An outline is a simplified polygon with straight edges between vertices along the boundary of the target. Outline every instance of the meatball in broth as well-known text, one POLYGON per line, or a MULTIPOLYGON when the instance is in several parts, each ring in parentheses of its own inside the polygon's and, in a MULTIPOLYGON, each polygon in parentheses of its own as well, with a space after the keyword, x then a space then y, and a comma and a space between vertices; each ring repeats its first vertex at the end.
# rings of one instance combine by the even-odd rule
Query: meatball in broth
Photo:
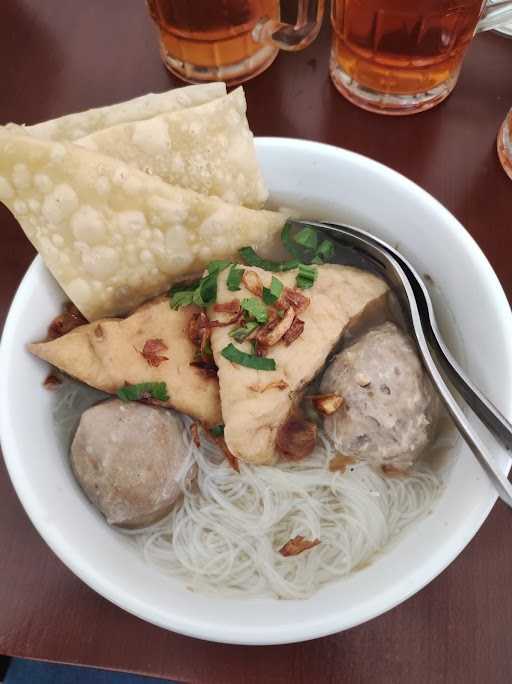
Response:
POLYGON ((341 409, 325 418, 325 432, 343 455, 379 466, 389 466, 401 470, 409 468, 425 448, 432 438, 439 409, 439 402, 436 394, 418 359, 411 340, 393 324, 388 322, 370 331, 335 357, 326 370, 321 385, 322 393, 335 393, 344 399, 341 409))
POLYGON ((71 463, 76 478, 89 499, 101 512, 110 524, 127 528, 141 528, 160 520, 168 514, 180 496, 179 478, 187 456, 187 450, 182 436, 183 426, 178 417, 170 410, 133 402, 129 403, 114 399, 105 401, 90 408, 83 413, 71 447, 71 463))

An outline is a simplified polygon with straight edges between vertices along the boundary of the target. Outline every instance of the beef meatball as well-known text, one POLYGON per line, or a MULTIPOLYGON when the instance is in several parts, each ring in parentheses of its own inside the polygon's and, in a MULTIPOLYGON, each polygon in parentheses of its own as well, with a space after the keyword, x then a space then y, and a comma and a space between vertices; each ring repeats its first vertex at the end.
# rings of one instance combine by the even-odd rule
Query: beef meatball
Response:
POLYGON ((83 413, 71 447, 71 465, 78 482, 92 503, 103 513, 109 524, 127 528, 139 528, 154 523, 168 514, 180 495, 178 479, 187 455, 186 447, 182 437, 183 426, 176 414, 169 410, 134 402, 126 403, 115 398, 93 406, 83 413))
POLYGON ((321 393, 335 393, 343 397, 344 403, 340 409, 325 419, 324 426, 328 435, 340 452, 357 460, 364 460, 374 465, 387 466, 403 470, 411 466, 432 438, 439 409, 439 401, 431 383, 420 363, 411 340, 393 324, 388 322, 370 331, 335 357, 326 370, 321 383, 321 393))

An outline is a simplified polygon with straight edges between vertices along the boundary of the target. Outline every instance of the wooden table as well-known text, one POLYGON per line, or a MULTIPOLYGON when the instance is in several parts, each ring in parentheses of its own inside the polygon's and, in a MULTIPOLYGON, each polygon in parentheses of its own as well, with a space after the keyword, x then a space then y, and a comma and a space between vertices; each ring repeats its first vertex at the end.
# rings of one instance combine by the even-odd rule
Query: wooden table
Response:
MULTIPOLYGON (((110 604, 83 584, 53 555, 34 530, 17 499, 4 468, 0 464, 0 654, 120 669, 206 684, 260 682, 346 682, 355 683, 512 682, 512 593, 509 586, 512 563, 511 513, 498 503, 472 545, 437 579, 410 600, 376 620, 342 634, 302 644, 263 648, 214 645, 173 634, 144 623, 110 604)), ((470 50, 457 90, 447 102, 431 112, 396 120, 362 112, 345 101, 331 86, 327 73, 329 33, 327 24, 315 45, 297 55, 282 54, 270 70, 246 86, 250 123, 255 134, 302 137, 346 147, 388 164, 421 185, 447 206, 477 239, 499 275, 508 294, 512 296, 512 183, 498 165, 495 148, 496 132, 512 102, 512 40, 491 34, 478 37, 470 50)), ((3 0, 0 6, 0 122, 14 121, 31 123, 73 111, 123 100, 150 91, 160 91, 176 85, 160 63, 154 33, 141 0, 95 0, 67 2, 56 0, 3 0)), ((0 206, 0 321, 4 320, 12 295, 35 253, 10 215, 0 206)))

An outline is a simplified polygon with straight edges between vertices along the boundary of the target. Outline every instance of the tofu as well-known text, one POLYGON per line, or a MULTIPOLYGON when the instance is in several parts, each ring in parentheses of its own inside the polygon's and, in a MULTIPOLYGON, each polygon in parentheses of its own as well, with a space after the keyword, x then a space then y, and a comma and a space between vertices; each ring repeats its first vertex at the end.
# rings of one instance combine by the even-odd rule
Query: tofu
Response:
POLYGON ((164 404, 193 417, 208 426, 216 425, 222 422, 218 384, 216 378, 207 377, 198 369, 189 365, 194 359, 196 348, 188 338, 187 327, 191 316, 199 310, 193 305, 176 311, 170 309, 168 297, 159 297, 142 306, 126 319, 104 319, 78 327, 63 336, 51 341, 29 344, 29 351, 77 379, 97 389, 113 394, 126 384, 137 384, 143 382, 166 382, 169 401, 164 404), (155 366, 150 365, 141 353, 147 340, 163 340, 167 348, 159 354, 168 358, 155 366))
MULTIPOLYGON (((217 327, 212 330, 211 342, 215 360, 219 369, 218 374, 226 445, 234 456, 249 463, 266 464, 275 462, 279 456, 276 446, 276 439, 280 428, 286 421, 301 398, 305 387, 323 367, 329 355, 349 326, 354 324, 370 310, 384 302, 388 289, 384 281, 369 273, 352 267, 327 264, 318 267, 318 276, 313 287, 301 292, 310 299, 309 307, 298 316, 305 323, 303 333, 288 347, 281 341, 269 348, 267 356, 276 360, 276 371, 259 371, 233 363, 225 358, 220 352, 234 340, 228 335, 234 326, 217 327), (263 391, 254 391, 271 383, 276 385, 263 391)), ((228 269, 219 275, 217 302, 223 303, 255 296, 242 285, 238 292, 229 291, 226 283, 228 269)), ((295 288, 297 270, 275 274, 285 287, 295 288)), ((256 268, 250 267, 260 278, 264 286, 270 287, 272 273, 256 268)), ((253 353, 249 341, 234 345, 247 353, 253 353)), ((210 317, 216 317, 212 308, 209 313, 210 317)))

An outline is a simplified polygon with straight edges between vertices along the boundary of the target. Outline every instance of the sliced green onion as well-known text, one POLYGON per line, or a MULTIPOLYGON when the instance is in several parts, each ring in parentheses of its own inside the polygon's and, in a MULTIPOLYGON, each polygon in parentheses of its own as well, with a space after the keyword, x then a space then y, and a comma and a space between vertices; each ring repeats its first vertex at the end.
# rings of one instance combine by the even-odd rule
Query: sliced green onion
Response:
POLYGON ((228 334, 232 337, 238 342, 242 342, 260 325, 255 321, 248 321, 243 325, 233 330, 228 334))
POLYGON ((291 229, 291 222, 286 222, 281 232, 281 240, 286 249, 296 258, 299 260, 303 260, 303 250, 297 246, 294 242, 292 237, 290 233, 291 229))
POLYGON ((309 250, 316 250, 318 244, 318 240, 317 231, 311 227, 306 226, 299 231, 294 237, 293 239, 296 243, 309 250))
POLYGON ((335 249, 332 241, 328 240, 323 240, 316 251, 313 263, 321 264, 327 261, 333 257, 335 249))
POLYGON ((169 291, 169 295, 171 296, 178 292, 189 291, 194 291, 200 283, 200 279, 196 279, 192 281, 185 281, 179 282, 175 284, 171 287, 169 291))
POLYGON ((185 290, 183 291, 178 291, 172 294, 170 301, 170 305, 172 309, 177 310, 182 307, 189 305, 193 303, 194 295, 194 290, 185 290))
POLYGON ((237 291, 241 289, 240 286, 244 272, 244 268, 237 268, 236 265, 232 265, 227 278, 227 286, 228 290, 233 291, 237 291))
POLYGON ((224 434, 224 427, 226 427, 222 424, 218 424, 220 425, 213 426, 210 430, 211 435, 214 437, 222 437, 224 434))
POLYGON ((301 264, 299 267, 299 271, 296 278, 296 286, 301 289, 308 289, 313 286, 318 274, 316 267, 301 264))
POLYGON ((299 259, 295 259, 287 261, 282 261, 278 262, 261 258, 256 253, 252 247, 244 247, 239 250, 239 253, 243 259, 248 265, 258 267, 268 271, 277 272, 281 272, 291 270, 295 268, 299 265, 300 261, 299 259))
POLYGON ((170 288, 169 292, 171 309, 172 308, 176 310, 182 307, 191 304, 193 300, 193 295, 201 280, 197 279, 192 281, 177 283, 170 288))
POLYGON ((203 278, 202 278, 198 287, 194 293, 193 302, 200 307, 205 307, 215 302, 217 297, 217 282, 219 271, 214 271, 203 278))
POLYGON ((226 269, 231 263, 230 261, 222 260, 214 260, 207 265, 208 274, 219 273, 226 269))
POLYGON ((117 392, 117 397, 123 401, 135 401, 150 398, 164 402, 169 400, 166 383, 164 382, 145 382, 143 383, 128 385, 119 389, 117 392))
POLYGON ((291 234, 292 223, 288 222, 285 225, 281 233, 281 239, 286 249, 303 263, 307 263, 322 264, 330 259, 334 254, 334 244, 329 239, 324 239, 318 245, 319 239, 319 231, 311 226, 305 226, 292 237, 291 234))
POLYGON ((283 284, 279 279, 274 276, 272 276, 271 284, 270 288, 263 287, 262 298, 265 304, 271 305, 276 302, 279 298, 284 288, 283 284))
POLYGON ((276 364, 274 359, 266 357, 261 357, 244 352, 236 348, 233 344, 229 344, 220 353, 227 359, 232 362, 242 366, 258 370, 272 371, 276 369, 276 364))
POLYGON ((267 310, 265 305, 261 301, 255 297, 243 299, 241 303, 241 308, 246 311, 259 323, 266 323, 268 318, 267 310))
POLYGON ((206 307, 216 301, 217 295, 217 282, 219 273, 231 264, 227 261, 212 261, 208 266, 208 274, 199 280, 188 284, 179 284, 170 290, 171 298, 170 304, 172 309, 178 309, 193 303, 200 307, 206 307))

